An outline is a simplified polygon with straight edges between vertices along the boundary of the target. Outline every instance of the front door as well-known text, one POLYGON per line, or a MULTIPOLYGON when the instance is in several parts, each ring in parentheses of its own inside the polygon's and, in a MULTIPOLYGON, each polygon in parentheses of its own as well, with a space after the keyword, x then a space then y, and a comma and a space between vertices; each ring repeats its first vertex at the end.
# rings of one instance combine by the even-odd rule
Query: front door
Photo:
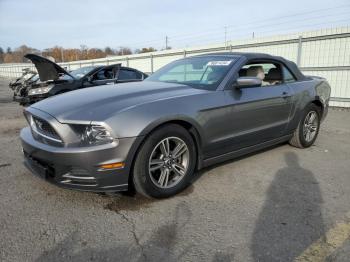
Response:
POLYGON ((231 145, 231 151, 258 144, 280 137, 283 135, 288 123, 292 104, 291 95, 291 91, 288 85, 283 81, 282 72, 282 66, 270 63, 258 64, 245 65, 240 72, 245 76, 256 77, 260 77, 263 82, 262 86, 258 87, 234 88, 224 91, 227 101, 230 105, 230 112, 226 126, 230 129, 230 136, 227 142, 231 145))

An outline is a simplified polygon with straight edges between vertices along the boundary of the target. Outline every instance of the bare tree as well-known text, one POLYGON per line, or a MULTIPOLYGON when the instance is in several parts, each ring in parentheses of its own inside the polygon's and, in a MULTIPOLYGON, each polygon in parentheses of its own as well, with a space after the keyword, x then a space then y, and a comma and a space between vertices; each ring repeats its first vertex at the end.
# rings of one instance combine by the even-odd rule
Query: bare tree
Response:
POLYGON ((130 48, 126 47, 120 47, 118 51, 115 53, 118 55, 128 55, 132 54, 132 50, 130 48))
POLYGON ((144 53, 157 51, 158 50, 153 47, 147 47, 149 48, 145 47, 141 49, 139 49, 138 48, 137 53, 144 53))
POLYGON ((85 45, 80 45, 80 49, 76 48, 64 48, 60 46, 55 46, 51 48, 46 48, 41 51, 37 49, 23 45, 13 50, 9 46, 6 53, 0 48, 0 62, 10 63, 17 62, 29 62, 24 57, 25 54, 32 53, 39 54, 45 57, 52 57, 57 62, 67 62, 81 60, 100 58, 103 58, 109 55, 128 55, 132 53, 131 49, 127 47, 121 47, 117 50, 113 49, 108 46, 103 49, 97 48, 89 48, 85 45))
POLYGON ((0 46, 0 63, 3 63, 4 61, 4 52, 2 48, 0 46))

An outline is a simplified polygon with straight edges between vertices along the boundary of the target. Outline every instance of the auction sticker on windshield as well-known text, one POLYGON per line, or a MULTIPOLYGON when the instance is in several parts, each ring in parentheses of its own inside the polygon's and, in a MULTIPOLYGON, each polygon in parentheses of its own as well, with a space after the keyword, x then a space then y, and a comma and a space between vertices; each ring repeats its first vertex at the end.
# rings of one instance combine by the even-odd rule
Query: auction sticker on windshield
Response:
POLYGON ((228 60, 226 61, 212 61, 208 62, 206 66, 228 66, 232 61, 233 60, 228 60))

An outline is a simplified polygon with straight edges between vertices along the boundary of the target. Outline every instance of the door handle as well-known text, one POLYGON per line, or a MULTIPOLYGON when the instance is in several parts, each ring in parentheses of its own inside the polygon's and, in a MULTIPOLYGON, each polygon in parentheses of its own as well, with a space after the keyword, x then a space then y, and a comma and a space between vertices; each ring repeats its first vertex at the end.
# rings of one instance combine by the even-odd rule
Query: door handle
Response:
POLYGON ((281 96, 281 97, 285 99, 289 97, 290 97, 289 93, 285 91, 284 91, 281 96))

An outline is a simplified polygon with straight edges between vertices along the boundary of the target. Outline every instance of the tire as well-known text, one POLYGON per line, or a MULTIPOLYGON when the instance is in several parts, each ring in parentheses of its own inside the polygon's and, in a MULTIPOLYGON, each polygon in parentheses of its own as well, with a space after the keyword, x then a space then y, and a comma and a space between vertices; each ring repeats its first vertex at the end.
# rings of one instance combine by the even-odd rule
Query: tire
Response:
POLYGON ((318 107, 314 104, 309 104, 305 109, 303 113, 300 121, 297 128, 296 129, 293 134, 293 137, 289 140, 289 144, 295 147, 302 148, 307 148, 311 146, 315 141, 318 135, 320 127, 320 121, 321 115, 320 108, 318 107), (312 115, 316 117, 315 118, 311 125, 310 123, 309 123, 312 115), (313 130, 315 131, 310 131, 312 135, 308 136, 308 130, 313 130))
POLYGON ((158 198, 164 198, 172 196, 178 193, 187 187, 195 170, 196 162, 196 150, 194 142, 191 136, 185 128, 175 124, 170 124, 161 127, 152 132, 146 139, 137 153, 132 172, 134 185, 137 192, 147 197, 158 198))

